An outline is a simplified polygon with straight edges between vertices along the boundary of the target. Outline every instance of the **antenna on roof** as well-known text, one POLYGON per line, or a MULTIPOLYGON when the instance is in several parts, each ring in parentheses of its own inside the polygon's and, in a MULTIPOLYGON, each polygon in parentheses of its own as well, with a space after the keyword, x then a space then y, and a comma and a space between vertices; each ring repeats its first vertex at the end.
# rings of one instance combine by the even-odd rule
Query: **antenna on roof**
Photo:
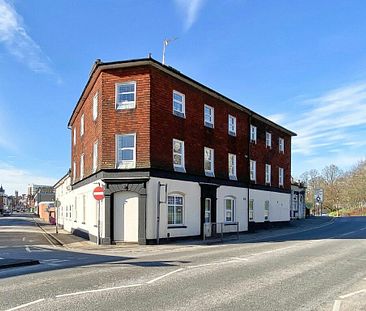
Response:
POLYGON ((169 44, 173 41, 177 40, 178 38, 176 37, 172 39, 165 39, 163 42, 163 49, 162 60, 162 64, 165 64, 165 56, 166 48, 168 45, 169 44))

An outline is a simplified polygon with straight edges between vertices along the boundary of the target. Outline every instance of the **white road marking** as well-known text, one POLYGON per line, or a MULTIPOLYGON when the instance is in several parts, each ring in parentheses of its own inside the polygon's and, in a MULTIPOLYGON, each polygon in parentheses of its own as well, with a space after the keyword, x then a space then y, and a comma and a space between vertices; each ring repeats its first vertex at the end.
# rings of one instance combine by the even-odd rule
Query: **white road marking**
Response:
POLYGON ((341 306, 342 301, 340 300, 335 300, 332 311, 339 311, 341 306))
POLYGON ((23 236, 22 241, 25 241, 26 237, 24 237, 23 236))
POLYGON ((46 299, 40 299, 24 304, 18 306, 7 310, 5 311, 9 311, 18 310, 31 305, 39 303, 45 300, 46 299))
POLYGON ((183 270, 183 268, 178 268, 180 269, 175 270, 161 276, 147 282, 145 283, 147 284, 151 284, 161 279, 173 274, 183 270))
POLYGON ((361 289, 363 290, 356 291, 345 295, 339 296, 339 298, 344 299, 344 298, 348 298, 362 293, 366 293, 366 289, 361 289))
POLYGON ((234 260, 245 261, 249 261, 249 259, 247 258, 235 257, 231 258, 234 260))
POLYGON ((126 285, 114 287, 98 289, 94 290, 81 291, 72 293, 57 295, 56 294, 56 298, 57 298, 80 295, 90 293, 100 292, 119 289, 125 288, 138 287, 144 285, 142 284, 132 284, 130 285, 126 285))
POLYGON ((30 246, 26 246, 25 248, 27 252, 31 252, 30 248, 28 247, 30 246))

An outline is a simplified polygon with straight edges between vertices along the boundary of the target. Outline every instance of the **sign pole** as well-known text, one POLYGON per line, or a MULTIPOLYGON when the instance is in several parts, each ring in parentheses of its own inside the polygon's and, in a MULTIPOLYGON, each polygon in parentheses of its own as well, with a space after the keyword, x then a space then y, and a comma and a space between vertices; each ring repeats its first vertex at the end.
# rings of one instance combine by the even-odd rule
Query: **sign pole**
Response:
POLYGON ((98 200, 98 204, 97 217, 97 245, 100 245, 100 200, 98 200))
POLYGON ((100 234, 100 201, 104 199, 104 188, 99 186, 93 190, 93 195, 95 199, 96 200, 98 201, 97 216, 97 245, 100 245, 100 239, 101 241, 100 234))

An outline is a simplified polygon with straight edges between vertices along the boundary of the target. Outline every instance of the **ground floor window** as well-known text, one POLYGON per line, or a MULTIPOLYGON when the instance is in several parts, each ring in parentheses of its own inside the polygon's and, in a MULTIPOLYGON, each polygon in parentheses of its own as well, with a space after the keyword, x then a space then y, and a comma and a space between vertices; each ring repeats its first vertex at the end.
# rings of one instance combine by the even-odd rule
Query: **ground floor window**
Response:
POLYGON ((265 207, 264 214, 265 220, 268 220, 269 218, 269 202, 267 199, 265 202, 265 207))
POLYGON ((234 222, 235 203, 235 199, 231 197, 227 198, 226 197, 224 201, 225 207, 225 221, 228 222, 234 222))
POLYGON ((173 194, 168 196, 168 225, 179 225, 183 224, 183 215, 184 201, 184 197, 181 195, 177 194, 173 194))
POLYGON ((254 219, 254 201, 252 198, 249 202, 249 221, 253 221, 254 219))

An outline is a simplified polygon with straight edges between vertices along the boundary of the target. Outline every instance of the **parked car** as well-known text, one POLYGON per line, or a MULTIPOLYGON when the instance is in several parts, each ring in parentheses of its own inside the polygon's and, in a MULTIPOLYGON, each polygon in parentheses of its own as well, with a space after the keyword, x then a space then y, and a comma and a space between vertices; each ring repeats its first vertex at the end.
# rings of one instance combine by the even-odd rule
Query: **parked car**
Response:
POLYGON ((3 215, 4 216, 11 216, 11 214, 12 214, 10 210, 4 210, 3 215))

